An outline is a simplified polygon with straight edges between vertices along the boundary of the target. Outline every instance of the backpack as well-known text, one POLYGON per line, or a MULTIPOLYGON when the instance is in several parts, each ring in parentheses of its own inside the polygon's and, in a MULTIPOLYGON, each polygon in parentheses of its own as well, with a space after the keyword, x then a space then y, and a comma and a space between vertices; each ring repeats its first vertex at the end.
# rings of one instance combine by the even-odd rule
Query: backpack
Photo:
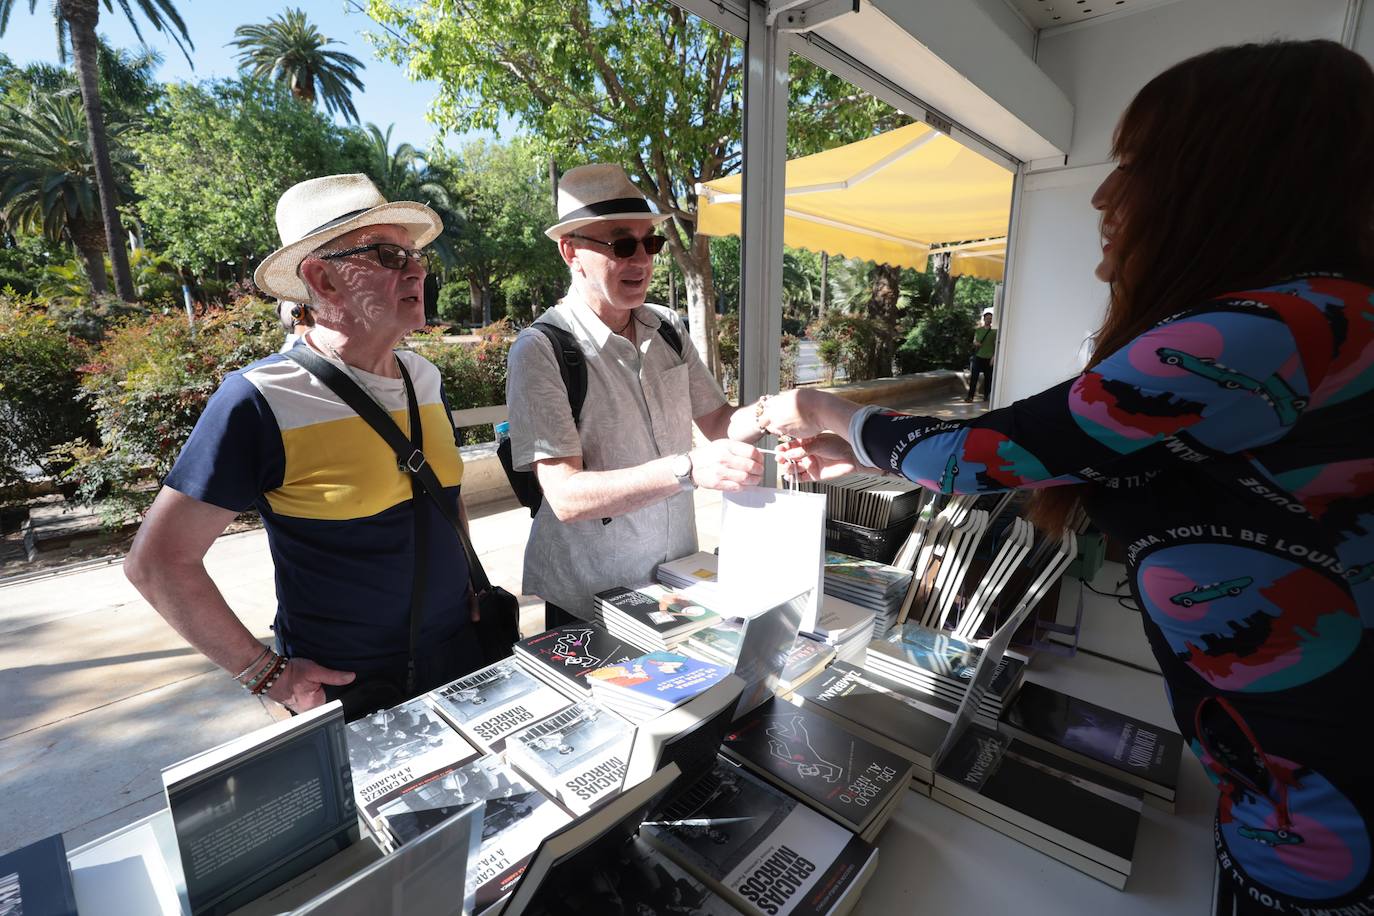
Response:
MULTIPOLYGON (((543 333, 552 344, 567 394, 574 424, 580 427, 580 417, 587 391, 587 370, 582 351, 575 338, 569 331, 545 321, 536 321, 530 327, 543 333)), ((499 441, 497 454, 505 474, 520 504, 528 508, 532 517, 536 514, 543 501, 542 489, 533 470, 518 471, 514 469, 511 441, 508 437, 499 441)), ((680 336, 669 321, 661 320, 658 329, 659 334, 678 357, 682 358, 683 344, 680 336)), ((603 518, 603 524, 610 521, 603 518)))

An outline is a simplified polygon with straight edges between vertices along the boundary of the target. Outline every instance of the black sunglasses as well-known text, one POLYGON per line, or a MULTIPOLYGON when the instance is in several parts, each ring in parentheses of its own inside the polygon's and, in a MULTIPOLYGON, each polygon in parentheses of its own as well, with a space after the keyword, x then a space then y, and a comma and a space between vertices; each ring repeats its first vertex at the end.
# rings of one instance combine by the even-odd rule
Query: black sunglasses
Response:
POLYGON ((320 259, 331 260, 372 251, 376 252, 378 261, 385 269, 402 270, 412 261, 416 262, 421 268, 427 271, 429 267, 428 258, 424 252, 418 249, 408 249, 403 246, 390 243, 377 243, 335 252, 330 252, 317 255, 320 259))
POLYGON ((609 248, 614 256, 619 259, 627 259, 634 256, 642 242, 644 250, 651 256, 658 254, 663 248, 667 241, 665 237, 655 234, 639 239, 628 237, 619 238, 611 242, 604 241, 582 235, 569 233, 568 237, 595 243, 609 248))

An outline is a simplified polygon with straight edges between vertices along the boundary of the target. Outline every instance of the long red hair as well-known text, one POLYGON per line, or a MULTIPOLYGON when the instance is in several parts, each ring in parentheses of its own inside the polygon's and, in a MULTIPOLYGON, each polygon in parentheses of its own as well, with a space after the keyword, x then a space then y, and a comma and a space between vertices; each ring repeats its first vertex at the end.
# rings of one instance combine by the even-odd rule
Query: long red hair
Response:
MULTIPOLYGON (((1161 320, 1229 291, 1258 288, 1307 270, 1338 271, 1374 280, 1374 72, 1364 58, 1330 40, 1250 44, 1216 49, 1181 62, 1152 79, 1129 104, 1116 129, 1111 155, 1126 169, 1107 202, 1117 260, 1104 322, 1095 336, 1090 369, 1161 320)), ((1059 530, 1077 501, 1080 487, 1060 487, 1035 493, 1030 518, 1044 530, 1059 530)))

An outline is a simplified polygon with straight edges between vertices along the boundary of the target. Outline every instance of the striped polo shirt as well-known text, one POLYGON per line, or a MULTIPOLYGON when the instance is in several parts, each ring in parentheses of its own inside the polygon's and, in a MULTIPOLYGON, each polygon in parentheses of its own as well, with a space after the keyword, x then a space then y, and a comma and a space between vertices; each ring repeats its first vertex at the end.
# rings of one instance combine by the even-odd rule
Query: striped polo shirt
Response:
MULTIPOLYGON (((260 510, 274 563, 278 605, 276 629, 288 653, 341 669, 365 672, 404 664, 409 645, 409 611, 414 565, 414 511, 410 481, 381 437, 319 380, 279 353, 230 374, 211 398, 164 484, 192 498, 234 511, 260 510)), ((469 624, 466 601, 468 566, 455 531, 426 498, 430 543, 421 645, 456 637, 469 624)), ((396 351, 415 383, 426 456, 447 494, 457 500, 463 468, 438 369, 415 353, 396 351)), ((403 381, 347 369, 409 435, 409 421, 403 381)))

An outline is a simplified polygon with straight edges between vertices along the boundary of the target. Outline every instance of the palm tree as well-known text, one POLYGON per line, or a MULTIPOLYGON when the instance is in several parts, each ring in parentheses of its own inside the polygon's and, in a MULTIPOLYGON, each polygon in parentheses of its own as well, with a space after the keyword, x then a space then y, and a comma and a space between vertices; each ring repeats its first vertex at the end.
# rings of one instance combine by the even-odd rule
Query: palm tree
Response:
MULTIPOLYGON (((66 62, 66 37, 70 40, 87 128, 103 227, 114 271, 116 293, 126 301, 135 301, 136 297, 118 210, 119 201, 98 88, 97 29, 101 0, 52 0, 51 7, 57 28, 59 57, 66 62)), ((141 43, 143 38, 133 11, 135 6, 158 32, 167 31, 189 61, 187 46, 193 47, 184 22, 171 0, 117 0, 141 43)), ((17 0, 0 0, 0 36, 4 33, 17 0)), ((28 9, 31 15, 37 7, 37 0, 28 0, 28 9)), ((106 10, 113 12, 112 0, 103 0, 106 10)))
POLYGON ((229 44, 239 48, 240 67, 252 76, 287 82, 294 97, 312 105, 320 98, 329 114, 342 113, 347 121, 357 122, 358 116, 351 99, 351 86, 360 90, 364 87, 355 72, 365 66, 358 58, 341 51, 326 50, 327 46, 338 42, 321 34, 301 9, 289 9, 280 17, 270 17, 267 23, 243 25, 235 30, 236 40, 229 44))
MULTIPOLYGON (((122 248, 122 244, 108 246, 99 203, 106 195, 99 193, 91 141, 80 99, 71 91, 34 96, 26 108, 0 104, 0 215, 9 228, 40 232, 52 242, 70 242, 82 259, 91 287, 97 294, 108 291, 104 256, 107 248, 122 248)), ((109 161, 116 189, 124 192, 133 161, 131 154, 116 146, 109 161)), ((108 125, 109 138, 117 138, 127 125, 118 120, 108 125)))
POLYGON ((443 170, 429 163, 422 152, 406 141, 391 150, 391 136, 395 125, 390 125, 384 133, 374 124, 369 123, 358 132, 364 156, 362 168, 388 200, 410 200, 425 203, 437 212, 446 229, 432 244, 433 251, 445 268, 452 269, 457 263, 452 239, 465 230, 465 219, 461 208, 456 204, 445 183, 446 175, 443 170))

